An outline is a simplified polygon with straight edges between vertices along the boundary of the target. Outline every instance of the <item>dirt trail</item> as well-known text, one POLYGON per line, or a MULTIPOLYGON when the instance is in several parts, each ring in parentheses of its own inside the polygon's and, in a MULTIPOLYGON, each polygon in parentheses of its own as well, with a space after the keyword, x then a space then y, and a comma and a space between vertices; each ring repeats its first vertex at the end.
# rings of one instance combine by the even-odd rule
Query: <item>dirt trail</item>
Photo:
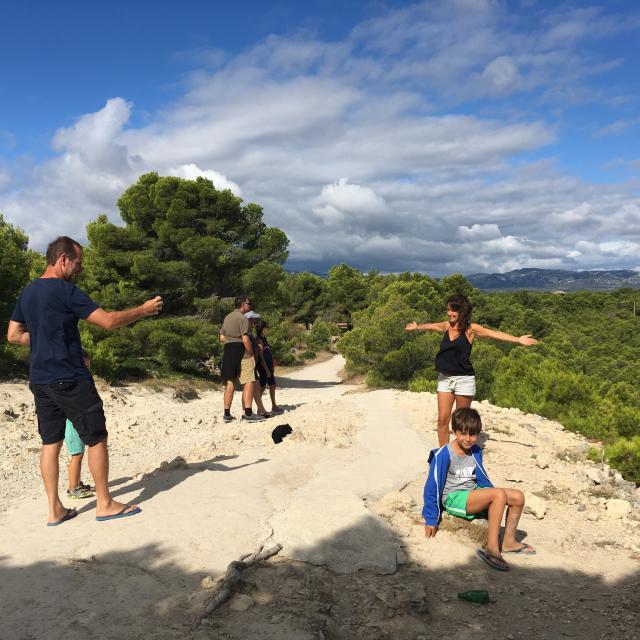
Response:
POLYGON ((143 387, 102 388, 109 423, 114 489, 119 498, 142 503, 143 515, 107 523, 95 523, 92 500, 81 503, 81 516, 53 530, 44 526, 46 510, 37 469, 38 440, 29 392, 23 384, 0 384, 0 506, 0 638, 169 638, 345 639, 354 638, 598 638, 639 638, 640 513, 637 492, 605 467, 586 461, 587 442, 540 417, 477 403, 485 424, 485 461, 494 484, 520 487, 535 511, 521 519, 522 536, 539 550, 535 558, 513 558, 507 575, 488 569, 474 556, 484 529, 447 520, 434 540, 425 540, 419 515, 428 449, 435 445, 435 396, 387 390, 372 391, 339 383, 340 356, 282 377, 277 401, 289 409, 284 415, 258 424, 221 422, 221 393, 210 391, 187 403, 143 387), (190 624, 215 592, 215 581, 233 558, 278 543, 284 550, 265 565, 248 571, 230 599, 194 632, 190 624), (457 601, 457 591, 487 587, 497 602, 483 607, 457 601), (286 421, 295 431, 278 447, 269 439, 272 428, 286 421))

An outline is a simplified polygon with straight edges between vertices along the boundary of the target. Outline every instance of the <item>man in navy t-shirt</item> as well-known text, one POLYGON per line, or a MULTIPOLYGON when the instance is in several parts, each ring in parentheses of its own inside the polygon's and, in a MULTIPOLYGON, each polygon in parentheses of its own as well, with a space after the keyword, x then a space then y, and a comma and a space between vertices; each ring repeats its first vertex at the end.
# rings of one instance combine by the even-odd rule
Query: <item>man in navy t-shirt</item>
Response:
POLYGON ((142 510, 135 505, 126 505, 113 500, 108 489, 108 456, 106 423, 101 400, 89 371, 84 364, 78 326, 79 318, 105 329, 114 329, 131 323, 145 316, 158 314, 163 303, 159 296, 137 307, 122 311, 106 312, 73 284, 72 279, 82 271, 83 252, 79 243, 63 235, 50 243, 46 253, 47 265, 43 275, 29 284, 21 293, 9 323, 7 337, 10 342, 30 347, 30 387, 34 396, 39 432, 43 443, 40 462, 42 476, 49 503, 48 526, 56 526, 76 516, 77 511, 63 507, 58 494, 58 460, 65 432, 66 418, 73 423, 81 439, 89 448, 89 465, 96 487, 96 519, 102 521, 134 515, 142 510))

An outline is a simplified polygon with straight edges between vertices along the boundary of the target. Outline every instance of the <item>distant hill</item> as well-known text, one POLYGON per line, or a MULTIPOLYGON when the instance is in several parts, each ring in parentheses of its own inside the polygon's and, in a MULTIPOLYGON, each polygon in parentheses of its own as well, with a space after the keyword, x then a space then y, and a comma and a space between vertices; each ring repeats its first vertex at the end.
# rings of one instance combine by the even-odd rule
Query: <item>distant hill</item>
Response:
POLYGON ((640 288, 640 272, 629 270, 607 270, 575 271, 547 269, 525 268, 500 274, 496 273, 491 274, 479 273, 466 276, 467 280, 482 291, 509 291, 521 289, 543 291, 575 291, 579 290, 608 291, 623 288, 640 288))

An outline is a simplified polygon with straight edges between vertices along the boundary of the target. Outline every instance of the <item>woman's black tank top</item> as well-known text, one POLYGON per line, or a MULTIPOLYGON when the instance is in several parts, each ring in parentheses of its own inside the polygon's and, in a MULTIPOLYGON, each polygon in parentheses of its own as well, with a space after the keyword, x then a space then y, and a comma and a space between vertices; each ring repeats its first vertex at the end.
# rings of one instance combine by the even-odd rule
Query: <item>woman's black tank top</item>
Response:
POLYGON ((472 346, 467 337, 466 333, 462 333, 452 341, 449 337, 449 332, 445 331, 440 347, 440 349, 435 359, 435 370, 447 376, 454 375, 476 375, 470 359, 472 346))

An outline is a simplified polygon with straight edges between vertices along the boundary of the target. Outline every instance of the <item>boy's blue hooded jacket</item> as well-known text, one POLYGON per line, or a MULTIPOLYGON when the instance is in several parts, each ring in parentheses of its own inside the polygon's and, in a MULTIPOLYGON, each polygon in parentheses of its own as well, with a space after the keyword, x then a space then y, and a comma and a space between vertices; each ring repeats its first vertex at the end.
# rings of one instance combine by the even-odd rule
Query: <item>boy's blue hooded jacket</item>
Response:
MULTIPOLYGON (((438 449, 433 449, 430 453, 428 461, 430 465, 428 477, 424 489, 424 505, 422 513, 427 526, 437 526, 440 521, 442 509, 442 496, 450 463, 450 454, 448 446, 444 445, 438 449)), ((473 445, 470 450, 476 464, 476 478, 477 486, 481 488, 489 488, 493 486, 483 466, 482 457, 482 451, 479 446, 473 445)))

